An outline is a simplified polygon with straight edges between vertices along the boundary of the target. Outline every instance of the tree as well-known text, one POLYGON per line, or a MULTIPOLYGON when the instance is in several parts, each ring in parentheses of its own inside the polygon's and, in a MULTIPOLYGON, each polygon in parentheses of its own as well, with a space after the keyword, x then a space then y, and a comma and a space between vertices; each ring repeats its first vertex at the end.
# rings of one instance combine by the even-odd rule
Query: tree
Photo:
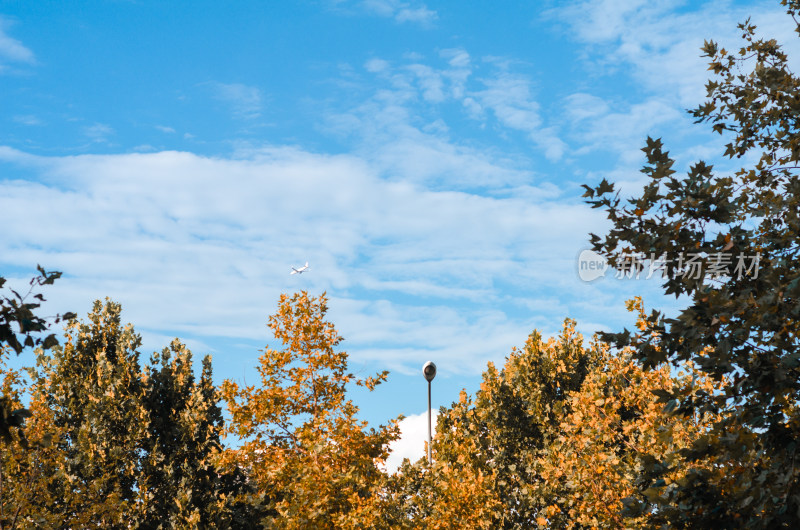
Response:
POLYGON ((253 520, 260 516, 259 506, 250 504, 250 488, 242 471, 237 468, 221 469, 218 464, 223 448, 221 442, 224 426, 218 391, 212 380, 211 357, 205 356, 200 380, 195 383, 191 351, 176 338, 160 355, 153 354, 143 376, 143 403, 148 419, 146 433, 140 446, 143 452, 137 496, 138 525, 144 528, 251 528, 253 520))
POLYGON ((366 422, 356 419, 358 409, 346 396, 347 385, 353 383, 372 389, 386 378, 386 372, 362 380, 347 372, 347 353, 335 349, 342 340, 331 323, 326 321, 327 299, 324 293, 316 299, 303 292, 291 296, 281 295, 278 312, 269 318, 269 326, 285 349, 277 350, 267 347, 259 359, 260 386, 241 386, 227 379, 222 386, 222 393, 231 414, 230 432, 243 440, 241 448, 231 452, 232 463, 244 469, 273 513, 264 520, 265 526, 279 528, 357 528, 392 527, 382 516, 384 474, 376 466, 387 457, 387 444, 398 436, 396 424, 367 429, 366 422))
POLYGON ((119 304, 96 301, 86 324, 73 319, 67 326, 64 344, 52 348, 50 356, 41 351, 38 358, 38 375, 33 391, 35 398, 42 400, 53 417, 54 441, 60 455, 60 469, 57 482, 51 486, 61 500, 57 505, 42 507, 60 515, 64 525, 78 527, 96 526, 121 527, 127 524, 136 504, 136 478, 140 468, 139 449, 149 419, 142 405, 143 392, 138 359, 141 340, 130 325, 121 325, 119 304))
MULTIPOLYGON (((46 510, 36 508, 44 504, 54 505, 58 502, 51 493, 50 488, 58 469, 56 452, 51 442, 53 430, 49 415, 43 413, 42 402, 34 398, 28 406, 30 418, 26 423, 25 431, 14 429, 10 434, 10 439, 0 447, 0 529, 7 530, 18 528, 52 528, 60 525, 60 518, 46 510)), ((20 371, 8 368, 0 355, 0 375, 2 379, 1 396, 13 407, 21 408, 25 389, 25 379, 20 371)))
POLYGON ((194 380, 191 352, 177 340, 153 358, 144 372, 139 367, 139 349, 141 341, 131 325, 122 325, 120 304, 96 301, 86 323, 73 320, 68 324, 63 345, 52 347, 50 355, 40 350, 33 388, 33 425, 46 425, 53 442, 52 448, 32 450, 30 458, 41 457, 50 473, 26 487, 35 493, 25 515, 32 521, 46 513, 63 527, 144 528, 247 528, 253 517, 259 517, 258 507, 248 503, 249 487, 241 470, 223 469, 218 465, 223 449, 220 442, 223 425, 218 393, 212 382, 210 358, 205 358, 199 383, 194 380))
MULTIPOLYGON (((634 360, 631 349, 612 354, 608 347, 602 347, 600 364, 588 374, 578 391, 569 393, 570 413, 560 422, 558 435, 542 459, 541 472, 543 480, 566 483, 568 492, 545 510, 548 520, 560 514, 567 528, 617 528, 646 526, 654 514, 652 508, 658 506, 659 489, 639 490, 642 463, 671 459, 670 472, 662 478, 675 484, 686 479, 685 460, 679 451, 688 447, 707 432, 714 419, 705 415, 685 416, 665 414, 664 404, 653 399, 653 395, 667 395, 678 392, 693 396, 703 393, 717 393, 721 387, 690 364, 685 364, 676 373, 666 362, 651 370, 645 370, 634 360)), ((645 327, 642 301, 638 298, 628 302, 628 308, 639 313, 639 326, 645 327)), ((713 467, 706 462, 704 469, 714 473, 713 467)))
MULTIPOLYGON (((746 163, 732 174, 720 174, 700 160, 683 176, 677 176, 673 162, 660 140, 647 139, 644 173, 649 179, 641 195, 624 203, 605 180, 584 195, 593 207, 605 208, 613 226, 605 237, 591 236, 594 250, 605 255, 611 265, 623 269, 642 256, 665 262, 664 293, 687 296, 691 303, 674 319, 653 311, 641 332, 611 334, 603 337, 620 347, 631 346, 644 367, 689 361, 714 379, 731 381, 721 392, 692 395, 676 392, 661 398, 679 414, 706 413, 719 417, 712 430, 682 453, 690 460, 712 458, 717 468, 730 470, 720 480, 698 465, 683 484, 668 486, 660 482, 671 466, 659 461, 649 467, 650 487, 661 488, 663 500, 656 517, 675 526, 710 527, 716 525, 767 528, 793 527, 800 518, 800 472, 797 441, 800 437, 800 269, 800 179, 798 175, 800 156, 800 79, 791 71, 788 59, 776 41, 757 38, 753 24, 740 23, 745 45, 735 54, 708 41, 702 49, 716 78, 707 84, 707 101, 692 111, 698 122, 710 123, 713 130, 730 138, 723 155, 746 163), (701 267, 699 274, 689 273, 688 257, 701 267)), ((790 16, 798 16, 800 1, 782 0, 790 16)))
MULTIPOLYGON (((542 458, 558 435, 560 423, 570 410, 570 392, 580 390, 584 380, 599 362, 601 345, 595 342, 586 348, 573 320, 567 320, 559 337, 544 341, 538 332, 532 332, 522 349, 513 349, 500 371, 491 362, 484 373, 480 391, 472 398, 462 391, 459 401, 440 411, 433 446, 433 464, 428 470, 425 462, 403 465, 394 483, 395 501, 404 507, 406 518, 421 526, 439 523, 443 527, 506 528, 535 528, 548 507, 566 493, 564 480, 545 481, 541 473, 542 458)), ((554 514, 550 521, 555 527, 564 522, 554 514)))
POLYGON ((496 492, 494 475, 464 464, 466 459, 454 463, 437 461, 433 467, 429 466, 426 458, 413 464, 406 459, 398 471, 390 477, 386 490, 389 500, 384 512, 387 521, 391 521, 391 528, 413 529, 424 528, 443 530, 454 528, 493 529, 496 521, 502 520, 504 504, 496 492))
MULTIPOLYGON (((706 433, 714 418, 702 415, 688 417, 668 415, 653 396, 680 391, 690 395, 719 392, 719 386, 688 364, 677 374, 665 364, 646 372, 632 359, 632 351, 612 352, 608 345, 595 340, 586 346, 573 321, 567 320, 559 337, 544 342, 538 332, 531 333, 524 348, 512 350, 501 371, 490 363, 474 399, 462 391, 459 401, 440 412, 433 448, 435 461, 429 466, 425 458, 414 464, 406 461, 389 484, 393 504, 403 515, 394 517, 410 528, 628 528, 649 525, 659 504, 659 488, 640 491, 644 463, 669 457, 675 468, 663 477, 674 484, 687 479, 680 465, 686 461, 677 450, 687 448, 706 433)), ((641 299, 628 303, 629 310, 639 311, 639 326, 645 326, 641 299)), ((703 468, 719 476, 723 473, 707 461, 703 468)))
MULTIPOLYGON (((42 338, 38 334, 48 329, 48 321, 35 313, 45 299, 41 293, 33 293, 37 287, 53 284, 62 274, 56 271, 47 272, 40 266, 36 266, 40 274, 29 281, 30 289, 25 295, 20 295, 17 291, 10 289, 10 294, 0 294, 0 355, 5 356, 9 349, 19 355, 25 347, 40 347, 46 350, 58 343, 54 333, 42 338), (31 295, 37 302, 27 300, 31 295)), ((21 429, 26 417, 30 417, 30 412, 23 407, 15 408, 3 396, 0 400, 0 438, 5 443, 12 442, 11 427, 21 429)), ((72 313, 66 313, 62 316, 56 315, 53 319, 54 324, 63 320, 68 320, 76 316, 72 313)), ((24 433, 20 430, 19 444, 26 445, 24 433)), ((0 275, 0 289, 4 288, 7 280, 0 275)))

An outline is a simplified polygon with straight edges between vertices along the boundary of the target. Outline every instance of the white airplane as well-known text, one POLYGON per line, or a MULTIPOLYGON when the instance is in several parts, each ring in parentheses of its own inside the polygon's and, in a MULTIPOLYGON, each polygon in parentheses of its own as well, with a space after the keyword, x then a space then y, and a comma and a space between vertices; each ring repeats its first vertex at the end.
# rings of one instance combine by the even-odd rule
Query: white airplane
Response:
POLYGON ((292 267, 292 272, 290 272, 291 275, 296 274, 301 274, 307 270, 309 269, 309 265, 307 261, 304 266, 297 268, 292 267))

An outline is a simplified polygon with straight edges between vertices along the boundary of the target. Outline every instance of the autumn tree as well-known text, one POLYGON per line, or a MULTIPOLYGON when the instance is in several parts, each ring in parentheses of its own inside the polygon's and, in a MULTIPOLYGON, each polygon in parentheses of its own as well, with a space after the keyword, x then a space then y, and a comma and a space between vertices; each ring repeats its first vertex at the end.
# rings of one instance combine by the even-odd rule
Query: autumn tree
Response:
POLYGON ((140 338, 130 324, 122 325, 120 304, 96 301, 86 323, 74 320, 68 324, 63 345, 53 347, 49 354, 40 350, 35 380, 31 389, 34 425, 47 425, 53 447, 32 449, 31 456, 41 459, 51 472, 27 486, 35 494, 25 514, 31 521, 45 513, 56 518, 61 527, 146 528, 203 528, 208 527, 247 528, 259 510, 248 501, 249 485, 239 469, 223 469, 218 466, 223 425, 218 393, 212 382, 210 358, 204 359, 200 381, 195 381, 191 352, 177 340, 151 359, 151 365, 141 371, 139 363, 140 338))
POLYGON ((191 351, 177 339, 159 354, 153 354, 143 376, 143 403, 147 419, 146 431, 140 446, 142 452, 136 498, 137 524, 143 528, 252 528, 252 521, 260 517, 259 505, 251 502, 251 489, 242 470, 235 467, 222 469, 218 462, 223 451, 221 439, 225 426, 219 403, 219 392, 212 382, 211 358, 207 355, 203 360, 200 381, 195 381, 191 351))
MULTIPOLYGON (((414 463, 405 461, 389 483, 393 506, 403 514, 394 518, 409 528, 636 528, 650 523, 660 502, 658 487, 642 491, 643 463, 669 459, 674 469, 663 477, 674 484, 688 479, 680 464, 686 461, 680 452, 709 431, 713 418, 703 415, 686 416, 665 414, 665 405, 653 397, 679 391, 693 396, 720 392, 720 386, 688 364, 677 374, 666 363, 648 372, 636 363, 631 351, 613 352, 607 344, 594 340, 585 344, 573 321, 567 320, 559 337, 544 341, 538 331, 531 334, 523 348, 512 350, 501 371, 489 364, 479 391, 473 397, 462 391, 459 401, 440 411, 433 447, 435 461, 429 466, 426 458, 414 463)), ((629 309, 639 313, 639 326, 646 326, 640 298, 629 302, 629 309)), ((705 461, 703 468, 718 477, 726 472, 705 461)))
MULTIPOLYGON (((570 392, 579 390, 588 374, 595 369, 600 358, 599 344, 583 345, 583 337, 575 330, 575 321, 567 320, 559 337, 545 341, 538 332, 531 333, 522 349, 512 349, 501 371, 490 363, 484 374, 480 389, 473 398, 462 391, 459 401, 440 411, 433 448, 433 466, 425 472, 415 469, 428 466, 425 462, 403 465, 394 481, 394 500, 405 506, 406 516, 419 525, 441 524, 441 528, 463 527, 484 528, 535 528, 545 509, 566 492, 564 481, 542 479, 541 460, 557 436, 560 423, 570 411, 570 392)), ((555 513, 551 523, 559 524, 555 513)))
MULTIPOLYGON (((25 506, 27 499, 16 494, 16 488, 7 486, 5 482, 9 474, 16 474, 20 466, 17 456, 17 452, 22 449, 15 439, 17 434, 15 429, 9 429, 6 435, 6 440, 0 452, 0 529, 12 528, 16 526, 20 513, 25 506)), ((4 358, 6 353, 5 348, 0 347, 0 374, 2 378, 0 394, 5 406, 17 410, 22 408, 22 399, 20 390, 21 384, 21 375, 17 370, 8 370, 4 358)))
MULTIPOLYGON (((607 335, 606 339, 620 347, 631 346, 644 366, 691 361, 709 377, 731 380, 724 392, 693 395, 677 392, 661 398, 681 414, 706 413, 720 416, 713 429, 683 453, 691 460, 713 458, 718 467, 731 470, 722 483, 698 465, 683 484, 667 486, 662 478, 672 470, 668 462, 653 462, 648 471, 651 480, 642 486, 661 488, 663 501, 657 512, 661 521, 677 527, 742 527, 765 528, 795 527, 800 517, 800 472, 797 455, 800 432, 800 275, 800 120, 800 79, 790 68, 791 62, 775 39, 759 38, 749 21, 739 25, 745 43, 733 54, 709 41, 702 47, 715 77, 707 84, 707 100, 691 112, 698 122, 705 122, 729 140, 722 154, 732 160, 741 160, 742 166, 733 172, 719 172, 700 160, 684 176, 675 172, 674 162, 660 140, 647 139, 644 173, 648 180, 642 193, 624 203, 605 180, 595 187, 588 186, 585 196, 594 207, 605 209, 613 228, 603 237, 592 235, 593 247, 615 267, 626 268, 631 259, 652 258, 665 264, 664 292, 691 300, 675 319, 654 310, 642 332, 607 335), (689 273, 686 262, 692 258, 702 274, 689 273)), ((800 1, 782 0, 790 17, 798 17, 800 1)))
MULTIPOLYGON (((32 399, 26 408, 30 415, 24 430, 14 429, 10 432, 9 439, 0 448, 0 529, 5 530, 17 528, 54 528, 60 524, 60 518, 48 510, 42 510, 41 506, 56 505, 61 500, 52 494, 50 487, 54 482, 59 469, 56 451, 52 443, 54 428, 40 400, 32 399)), ((15 408, 22 408, 26 386, 25 372, 8 368, 4 359, 0 356, 0 395, 15 408)))
POLYGON ((41 403, 34 401, 28 408, 23 405, 24 384, 20 372, 6 368, 6 359, 13 351, 17 356, 26 348, 38 347, 44 350, 51 348, 58 343, 55 334, 42 335, 51 325, 74 317, 73 312, 48 318, 40 315, 40 308, 45 299, 37 288, 52 284, 61 276, 60 272, 46 270, 37 265, 39 275, 30 279, 28 291, 22 294, 10 288, 5 292, 7 280, 0 275, 0 375, 2 379, 2 392, 0 396, 0 529, 13 528, 22 525, 37 527, 47 527, 55 523, 50 514, 31 514, 30 505, 41 501, 32 485, 51 481, 53 470, 47 465, 48 457, 41 457, 51 451, 49 442, 52 436, 52 426, 40 421, 31 428, 23 429, 26 420, 41 403), (33 447, 28 443, 30 438, 33 442, 33 447))
MULTIPOLYGON (((58 343, 56 336, 52 333, 42 338, 41 333, 47 330, 50 324, 47 319, 35 313, 45 300, 42 294, 37 291, 39 287, 52 284, 62 275, 58 271, 48 271, 37 265, 39 275, 32 278, 29 283, 29 290, 23 295, 13 289, 8 289, 8 293, 4 292, 7 280, 0 275, 0 313, 0 353, 3 357, 13 350, 18 356, 25 347, 48 349, 58 343)), ((3 396, 0 400, 0 440, 6 443, 11 443, 11 428, 19 429, 31 412, 22 407, 16 408, 3 396)), ((52 318, 52 324, 75 317, 74 313, 66 313, 62 316, 58 315, 52 318)), ((25 438, 23 432, 17 431, 20 435, 19 441, 25 446, 25 438)))
POLYGON ((120 527, 127 524, 136 503, 136 479, 139 469, 139 451, 148 421, 146 410, 142 407, 143 389, 138 358, 141 340, 130 325, 123 326, 120 317, 121 306, 112 302, 103 303, 96 301, 87 322, 71 321, 67 326, 64 343, 52 348, 49 355, 42 351, 38 358, 38 376, 33 391, 35 399, 41 399, 53 417, 55 443, 60 455, 61 469, 56 483, 50 486, 61 500, 55 505, 41 508, 60 515, 65 526, 84 527, 100 525, 104 527, 120 527))
MULTIPOLYGON (((681 451, 705 435, 716 418, 701 414, 690 416, 668 414, 664 404, 653 397, 677 392, 690 396, 718 393, 724 383, 716 383, 688 362, 676 372, 667 362, 646 371, 635 361, 632 350, 613 352, 605 346, 600 348, 600 362, 587 376, 579 390, 569 393, 570 412, 560 421, 557 435, 540 461, 541 477, 546 482, 565 483, 565 492, 543 511, 547 523, 560 518, 565 528, 640 528, 650 523, 660 500, 659 487, 640 491, 642 462, 669 461, 671 471, 663 476, 664 482, 677 483, 687 480, 686 460, 681 451)), ((628 302, 628 309, 638 312, 640 328, 646 327, 641 298, 628 302)), ((705 471, 720 476, 721 472, 708 462, 697 461, 705 471)))
POLYGON ((392 527, 382 516, 384 475, 377 465, 387 457, 387 444, 398 436, 396 424, 367 429, 366 422, 356 419, 358 408, 346 397, 347 385, 354 384, 364 386, 371 390, 386 378, 386 372, 362 380, 348 372, 347 353, 336 349, 342 340, 335 328, 325 317, 328 308, 325 294, 315 298, 303 292, 291 296, 281 295, 277 313, 269 318, 269 326, 284 349, 266 348, 259 359, 260 384, 243 386, 227 379, 222 386, 222 394, 228 405, 231 417, 230 432, 242 439, 241 448, 233 452, 234 463, 244 470, 274 514, 265 518, 263 524, 271 528, 369 528, 392 527))
POLYGON ((465 464, 465 457, 454 463, 436 461, 432 467, 427 464, 427 457, 413 464, 406 459, 397 471, 389 479, 385 494, 388 500, 382 511, 391 528, 445 530, 453 528, 486 529, 498 528, 497 522, 502 519, 505 506, 503 501, 498 497, 495 485, 496 479, 494 474, 465 464))

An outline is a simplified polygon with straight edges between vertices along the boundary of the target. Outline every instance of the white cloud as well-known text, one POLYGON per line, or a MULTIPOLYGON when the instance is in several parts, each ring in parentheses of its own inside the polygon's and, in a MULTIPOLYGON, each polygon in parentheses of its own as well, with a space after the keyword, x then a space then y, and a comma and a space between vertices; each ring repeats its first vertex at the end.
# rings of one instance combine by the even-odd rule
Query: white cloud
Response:
POLYGON ((109 137, 114 134, 114 130, 108 125, 100 123, 96 123, 84 128, 84 133, 91 141, 98 143, 107 143, 109 137))
POLYGON ((369 12, 382 17, 391 18, 400 23, 409 22, 419 24, 424 27, 430 26, 437 20, 438 16, 437 12, 429 9, 426 5, 422 4, 414 5, 398 0, 363 0, 361 3, 362 8, 369 12))
POLYGON ((235 117, 240 119, 251 120, 260 117, 263 107, 261 91, 258 88, 239 83, 230 83, 210 82, 206 84, 211 87, 215 97, 231 106, 235 117))
MULTIPOLYGON (((556 128, 544 126, 540 110, 540 106, 531 93, 531 81, 524 76, 516 75, 503 71, 495 76, 483 80, 486 89, 471 93, 472 97, 479 101, 482 108, 491 110, 498 121, 504 126, 511 129, 527 133, 530 139, 540 147, 548 159, 555 161, 561 159, 567 149, 566 144, 560 139, 556 128)), ((475 116, 474 105, 470 102, 466 108, 475 116)))
POLYGON ((458 48, 454 49, 445 49, 440 52, 441 57, 447 59, 450 67, 442 72, 442 77, 448 81, 450 88, 450 92, 455 99, 461 99, 465 97, 466 86, 469 78, 472 74, 471 59, 470 55, 463 49, 458 48))
POLYGON ((483 120, 483 108, 476 100, 471 97, 468 97, 463 99, 462 103, 469 117, 473 119, 479 120, 483 120))
MULTIPOLYGON (((391 452, 385 464, 384 469, 391 473, 395 472, 407 457, 412 463, 426 456, 425 447, 427 442, 428 426, 427 411, 417 415, 409 415, 399 422, 401 434, 400 438, 390 444, 389 447, 391 452)), ((432 410, 432 431, 435 432, 438 416, 438 410, 432 410)))
POLYGON ((17 115, 13 117, 14 122, 30 126, 35 126, 42 125, 42 121, 38 117, 34 115, 17 115))
POLYGON ((424 6, 416 8, 400 7, 394 16, 395 20, 399 22, 412 22, 419 23, 423 25, 429 25, 435 21, 438 17, 437 12, 429 9, 424 6))
POLYGON ((160 125, 155 125, 154 127, 158 130, 164 133, 169 134, 173 134, 176 132, 174 128, 166 126, 160 125))
MULTIPOLYGON (((211 337, 266 339, 263 318, 272 312, 279 293, 303 288, 332 295, 332 312, 354 359, 376 360, 398 369, 432 358, 447 360, 452 373, 480 371, 488 360, 504 354, 532 329, 530 314, 515 316, 513 298, 532 299, 542 283, 562 290, 567 299, 581 287, 572 270, 572 258, 598 215, 579 205, 559 202, 551 190, 519 187, 520 195, 493 197, 461 191, 435 190, 392 175, 383 154, 374 159, 313 154, 294 148, 272 147, 239 154, 234 158, 212 158, 177 152, 41 158, 8 148, 0 149, 0 161, 19 165, 32 179, 0 181, 0 222, 20 227, 0 239, 1 263, 19 268, 41 263, 70 275, 53 296, 70 309, 87 307, 92 299, 109 296, 122 302, 129 320, 153 336, 171 333, 206 342, 211 337), (290 264, 311 262, 312 272, 300 278, 288 274, 290 264), (497 286, 512 277, 515 285, 512 300, 497 286), (36 223, 12 223, 18 218, 36 218, 36 223)), ((515 173, 441 143, 430 147, 429 161, 446 160, 431 172, 482 165, 477 172, 508 174, 499 184, 515 173)), ((424 160, 409 143, 406 158, 424 160)))
POLYGON ((501 73, 498 77, 484 81, 486 89, 476 94, 486 107, 491 108, 499 120, 505 125, 518 130, 527 131, 537 130, 541 123, 541 119, 539 115, 539 105, 532 98, 530 92, 530 83, 524 78, 505 73, 501 73))
POLYGON ((795 26, 775 2, 745 6, 734 5, 730 2, 675 3, 661 0, 650 2, 639 1, 617 2, 612 0, 586 1, 580 0, 550 10, 546 17, 564 24, 566 35, 581 44, 579 55, 585 79, 574 84, 575 88, 571 94, 561 94, 560 116, 543 127, 554 127, 559 137, 570 143, 569 158, 572 162, 591 155, 594 160, 582 179, 590 181, 604 177, 613 177, 631 192, 642 183, 642 177, 638 171, 643 159, 640 149, 647 136, 662 137, 678 159, 690 154, 706 156, 721 152, 718 136, 712 139, 707 127, 695 125, 686 111, 702 103, 706 96, 705 84, 712 75, 707 68, 707 58, 700 57, 703 40, 715 40, 730 51, 737 51, 743 42, 736 24, 750 17, 758 25, 760 34, 778 38, 791 51, 800 52, 800 43, 794 33, 795 26))
POLYGON ((444 83, 440 74, 428 66, 419 64, 414 64, 407 67, 409 71, 413 72, 421 89, 423 98, 428 101, 436 103, 442 102, 445 98, 444 90, 444 83))
POLYGON ((585 154, 595 151, 611 152, 623 155, 628 152, 633 152, 637 163, 640 158, 639 147, 647 136, 665 130, 665 126, 680 124, 690 129, 692 121, 684 111, 662 98, 652 98, 639 102, 626 102, 619 105, 623 109, 617 110, 614 105, 595 96, 584 94, 573 94, 565 99, 565 114, 569 119, 574 138, 578 140, 580 147, 575 153, 585 154))
POLYGON ((676 11, 676 3, 666 0, 653 1, 635 0, 621 2, 614 0, 582 0, 550 12, 550 16, 561 20, 570 27, 570 35, 587 45, 585 51, 589 60, 599 66, 603 73, 614 74, 631 67, 633 76, 653 93, 673 98, 678 105, 687 108, 697 105, 705 95, 704 85, 709 76, 706 58, 702 58, 700 49, 705 39, 719 41, 731 51, 738 50, 743 43, 736 25, 749 17, 757 24, 765 23, 761 30, 768 30, 770 36, 777 35, 795 49, 799 48, 793 24, 776 1, 758 6, 734 6, 729 0, 687 4, 686 9, 676 11))
POLYGON ((448 59, 448 64, 453 67, 458 68, 468 68, 470 65, 470 55, 465 50, 458 48, 446 49, 440 52, 441 56, 448 59))
POLYGON ((149 144, 139 144, 141 145, 134 146, 132 150, 132 151, 139 152, 153 152, 158 150, 153 146, 149 144))
POLYGON ((386 61, 381 59, 373 58, 365 63, 365 69, 372 73, 377 73, 385 71, 389 68, 389 63, 386 61))
POLYGON ((369 153, 376 153, 402 175, 415 180, 426 180, 426 175, 436 175, 439 179, 451 172, 441 170, 443 166, 452 164, 455 158, 448 153, 460 152, 463 164, 453 169, 464 173, 458 179, 461 185, 473 186, 480 180, 492 187, 505 172, 488 174, 480 169, 486 165, 482 160, 487 154, 456 144, 447 137, 450 127, 441 114, 440 107, 451 102, 459 102, 466 117, 479 121, 482 129, 489 123, 505 130, 521 132, 550 160, 560 160, 567 149, 557 127, 544 122, 539 104, 534 97, 531 80, 523 75, 511 73, 508 65, 496 60, 488 61, 496 70, 478 78, 474 77, 469 52, 460 48, 440 50, 439 57, 447 62, 445 67, 422 63, 421 57, 414 57, 410 64, 395 66, 382 59, 374 58, 365 63, 365 70, 373 74, 378 84, 371 97, 355 107, 328 114, 325 124, 326 131, 347 135, 363 142, 362 156, 370 157, 369 153), (409 150, 413 150, 415 157, 409 157, 409 150))
MULTIPOLYGON (((19 41, 9 36, 6 31, 9 26, 9 22, 0 17, 0 59, 4 59, 8 61, 26 63, 30 64, 35 63, 35 57, 33 52, 19 41)), ((0 69, 2 69, 2 64, 0 64, 0 69)))
POLYGON ((569 117, 573 122, 582 122, 585 120, 590 120, 605 115, 609 110, 609 106, 607 102, 600 97, 587 93, 575 93, 565 97, 565 115, 569 117))

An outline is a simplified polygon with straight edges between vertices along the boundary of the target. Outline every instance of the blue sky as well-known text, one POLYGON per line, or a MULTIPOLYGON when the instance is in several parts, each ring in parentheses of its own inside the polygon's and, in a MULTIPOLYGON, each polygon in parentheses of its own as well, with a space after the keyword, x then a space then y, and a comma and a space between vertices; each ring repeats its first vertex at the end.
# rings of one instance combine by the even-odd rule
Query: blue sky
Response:
POLYGON ((535 328, 552 336, 566 317, 575 318, 584 334, 631 325, 623 301, 640 293, 648 306, 677 307, 650 282, 607 278, 585 283, 577 275, 577 255, 587 247, 587 233, 604 231, 603 215, 582 204, 580 185, 607 178, 635 191, 646 136, 662 137, 682 168, 700 157, 730 170, 717 156, 723 141, 692 122, 685 110, 701 103, 708 74, 698 49, 706 38, 738 50, 737 23, 750 16, 763 32, 797 50, 794 28, 777 1, 713 2, 630 1, 446 2, 320 0, 291 2, 163 2, 99 1, 4 1, 0 6, 0 224, 0 272, 18 285, 40 265, 65 272, 49 295, 49 310, 87 312, 93 300, 107 296, 122 303, 125 318, 144 336, 143 358, 180 336, 198 357, 211 352, 217 378, 254 381, 258 353, 271 339, 265 324, 282 291, 328 292, 331 318, 344 337, 352 368, 362 375, 388 368, 391 380, 371 395, 353 394, 366 419, 376 423, 425 412, 425 384, 419 369, 428 359, 440 366, 434 389, 435 407, 455 400, 462 386, 473 392, 488 361, 499 362, 535 328), (308 274, 289 276, 290 265, 312 264, 308 274))

